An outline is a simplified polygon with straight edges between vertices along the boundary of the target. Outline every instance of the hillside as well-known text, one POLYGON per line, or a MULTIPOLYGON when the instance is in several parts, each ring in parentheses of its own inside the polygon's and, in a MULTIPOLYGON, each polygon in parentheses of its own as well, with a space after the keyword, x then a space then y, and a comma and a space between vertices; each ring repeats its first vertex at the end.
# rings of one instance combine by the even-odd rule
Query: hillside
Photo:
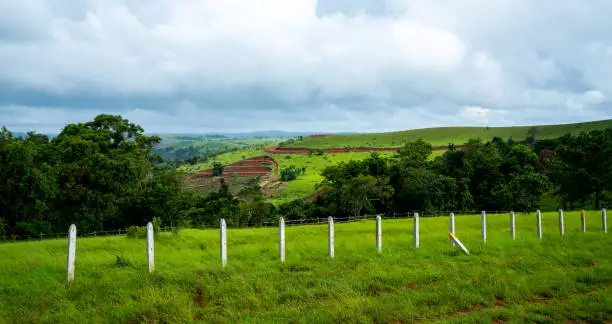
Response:
POLYGON ((222 152, 235 151, 254 146, 258 146, 265 148, 275 144, 283 140, 285 138, 230 138, 223 135, 182 135, 175 134, 171 135, 164 135, 160 144, 155 148, 154 153, 159 154, 165 160, 170 161, 178 159, 183 161, 193 157, 203 157, 218 152, 222 152))
POLYGON ((496 136, 506 139, 511 137, 516 140, 523 140, 529 135, 530 131, 535 130, 537 139, 547 139, 559 137, 567 133, 577 133, 597 129, 612 127, 612 120, 606 120, 571 124, 509 127, 446 127, 418 129, 394 132, 344 135, 311 136, 305 137, 301 140, 295 140, 291 143, 283 145, 283 147, 300 148, 317 148, 322 149, 327 148, 364 147, 399 147, 406 143, 420 138, 436 146, 448 145, 449 143, 462 144, 474 137, 478 137, 483 140, 489 140, 496 136))

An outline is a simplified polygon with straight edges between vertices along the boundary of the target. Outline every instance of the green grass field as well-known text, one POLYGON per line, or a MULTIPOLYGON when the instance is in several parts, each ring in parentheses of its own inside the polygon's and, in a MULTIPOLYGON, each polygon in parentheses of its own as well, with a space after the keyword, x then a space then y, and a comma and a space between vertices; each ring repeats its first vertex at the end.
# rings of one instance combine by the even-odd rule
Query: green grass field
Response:
MULTIPOLYGON (((292 165, 306 168, 306 173, 295 180, 285 183, 282 190, 270 200, 274 203, 279 203, 308 197, 317 191, 316 187, 323 179, 320 173, 324 168, 342 162, 347 162, 351 160, 363 160, 370 156, 370 152, 348 152, 350 153, 325 154, 321 155, 295 154, 275 154, 269 155, 276 160, 279 165, 279 172, 284 167, 288 167, 292 165)), ((267 154, 262 149, 249 148, 244 150, 222 154, 207 163, 202 163, 194 165, 182 165, 179 170, 188 174, 192 174, 198 171, 212 168, 212 164, 217 161, 225 165, 237 162, 243 159, 267 154)), ((430 157, 432 159, 443 154, 445 151, 434 151, 430 157)), ((396 153, 386 152, 378 152, 382 156, 391 156, 396 153)))
MULTIPOLYGON (((399 147, 405 143, 416 140, 420 138, 436 146, 448 145, 450 143, 463 144, 473 137, 478 137, 484 140, 489 140, 496 136, 506 139, 511 137, 517 141, 524 140, 528 135, 528 131, 534 126, 519 126, 517 127, 448 127, 417 129, 397 132, 361 134, 308 137, 285 147, 308 148, 343 148, 347 146, 354 147, 399 147)), ((541 139, 557 138, 567 133, 575 133, 597 129, 612 127, 612 119, 599 121, 561 125, 548 125, 536 126, 538 131, 536 138, 541 139)))
POLYGON ((192 174, 197 172, 203 170, 211 169, 214 162, 218 162, 224 165, 230 164, 241 161, 241 160, 253 157, 265 155, 264 149, 252 147, 233 152, 224 153, 212 158, 206 163, 200 163, 193 165, 183 165, 177 169, 184 173, 192 174))
POLYGON ((448 240, 448 217, 421 218, 421 248, 412 247, 412 220, 384 219, 383 224, 383 250, 380 254, 375 251, 375 223, 371 221, 336 225, 335 260, 327 257, 327 225, 287 227, 287 260, 284 265, 277 260, 277 228, 228 230, 228 266, 223 270, 219 263, 219 235, 217 230, 184 230, 177 237, 164 233, 155 242, 156 271, 152 276, 146 272, 146 241, 117 237, 80 238, 77 242, 76 279, 70 286, 65 284, 66 240, 0 244, 0 322, 5 323, 181 323, 188 322, 217 323, 356 323, 459 322, 526 322, 557 323, 572 321, 606 322, 612 320, 612 236, 601 232, 599 212, 589 212, 587 217, 588 231, 581 234, 578 212, 566 212, 566 237, 558 235, 556 213, 544 213, 543 218, 544 238, 537 240, 534 215, 517 215, 517 240, 512 242, 508 232, 508 215, 488 215, 488 244, 480 242, 480 216, 456 216, 456 233, 473 254, 466 256, 452 248, 448 240), (128 262, 122 266, 117 264, 116 255, 122 255, 128 262))
MULTIPOLYGON (((284 189, 271 200, 276 203, 284 201, 289 201, 308 197, 317 191, 316 187, 324 178, 319 174, 327 167, 342 162, 347 162, 351 160, 364 160, 370 156, 370 152, 352 152, 348 153, 344 153, 317 155, 298 154, 272 155, 279 164, 279 169, 293 165, 306 168, 306 173, 300 176, 295 180, 286 183, 284 189)), ((434 151, 430 157, 432 159, 443 154, 444 151, 434 151)), ((386 152, 379 152, 378 154, 384 157, 392 156, 396 153, 386 152)))

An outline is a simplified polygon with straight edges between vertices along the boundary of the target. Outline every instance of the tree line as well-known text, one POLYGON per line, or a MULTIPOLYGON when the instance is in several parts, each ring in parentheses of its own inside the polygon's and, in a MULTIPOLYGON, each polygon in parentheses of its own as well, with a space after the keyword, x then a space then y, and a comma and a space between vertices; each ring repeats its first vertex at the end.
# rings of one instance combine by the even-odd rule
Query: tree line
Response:
MULTIPOLYGON (((284 217, 288 219, 338 217, 377 213, 425 212, 447 210, 502 210, 531 211, 541 207, 543 196, 548 195, 556 199, 564 209, 606 206, 611 188, 612 129, 590 131, 551 140, 535 140, 535 130, 522 143, 496 138, 486 142, 474 138, 459 149, 451 144, 445 153, 432 159, 432 146, 422 140, 406 143, 393 157, 383 157, 376 153, 361 161, 350 161, 327 167, 322 173, 324 180, 320 185, 328 190, 311 203, 300 199, 275 205, 268 200, 255 177, 234 194, 222 179, 219 192, 208 193, 186 190, 183 175, 152 152, 161 139, 156 136, 145 136, 142 128, 119 116, 99 115, 93 121, 66 125, 59 135, 53 138, 31 132, 18 138, 5 128, 0 131, 0 236, 65 233, 72 222, 85 232, 123 228, 160 218, 163 225, 196 226, 206 225, 217 226, 220 218, 225 218, 230 227, 256 226, 284 217)), ((303 174, 303 169, 293 168, 283 171, 287 181, 303 174)))

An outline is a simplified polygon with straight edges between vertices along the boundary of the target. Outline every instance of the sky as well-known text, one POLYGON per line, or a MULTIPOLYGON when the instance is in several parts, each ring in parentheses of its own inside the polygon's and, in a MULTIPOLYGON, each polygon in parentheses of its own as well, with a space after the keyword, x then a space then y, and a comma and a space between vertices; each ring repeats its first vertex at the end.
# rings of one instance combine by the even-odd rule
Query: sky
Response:
POLYGON ((0 0, 0 124, 14 131, 59 132, 65 124, 87 121, 102 113, 118 114, 144 127, 147 132, 186 133, 273 130, 320 132, 372 132, 443 126, 500 126, 569 123, 611 118, 612 105, 612 1, 606 0, 317 0, 0 0))

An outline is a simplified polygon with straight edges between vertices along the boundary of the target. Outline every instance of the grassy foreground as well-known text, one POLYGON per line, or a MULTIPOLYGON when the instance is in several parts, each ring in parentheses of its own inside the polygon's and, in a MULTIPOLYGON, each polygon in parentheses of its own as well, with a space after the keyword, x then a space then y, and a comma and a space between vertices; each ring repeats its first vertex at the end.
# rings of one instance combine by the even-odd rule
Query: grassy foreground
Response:
POLYGON ((0 244, 0 323, 38 322, 119 323, 134 322, 178 323, 196 321, 211 323, 236 322, 258 323, 387 322, 455 322, 460 320, 490 322, 494 320, 513 322, 535 321, 557 323, 566 320, 586 320, 600 322, 612 319, 612 237, 601 232, 601 221, 598 212, 589 212, 587 233, 581 233, 578 213, 567 212, 566 217, 566 237, 558 236, 557 213, 544 213, 543 218, 544 238, 540 242, 535 234, 535 215, 517 215, 517 240, 509 239, 508 215, 488 215, 488 244, 480 243, 480 216, 456 216, 457 235, 471 251, 472 255, 463 255, 451 247, 447 238, 448 217, 421 218, 421 248, 412 247, 412 220, 383 220, 383 252, 375 252, 375 223, 371 221, 336 225, 336 259, 327 257, 327 225, 317 225, 287 228, 287 263, 281 264, 277 258, 277 228, 228 230, 228 266, 221 270, 218 254, 218 232, 214 230, 184 230, 178 237, 164 233, 156 242, 156 273, 150 276, 146 271, 145 241, 118 237, 81 238, 77 242, 76 280, 70 285, 65 285, 66 240, 0 244), (117 265, 116 255, 122 255, 128 264, 117 265))

